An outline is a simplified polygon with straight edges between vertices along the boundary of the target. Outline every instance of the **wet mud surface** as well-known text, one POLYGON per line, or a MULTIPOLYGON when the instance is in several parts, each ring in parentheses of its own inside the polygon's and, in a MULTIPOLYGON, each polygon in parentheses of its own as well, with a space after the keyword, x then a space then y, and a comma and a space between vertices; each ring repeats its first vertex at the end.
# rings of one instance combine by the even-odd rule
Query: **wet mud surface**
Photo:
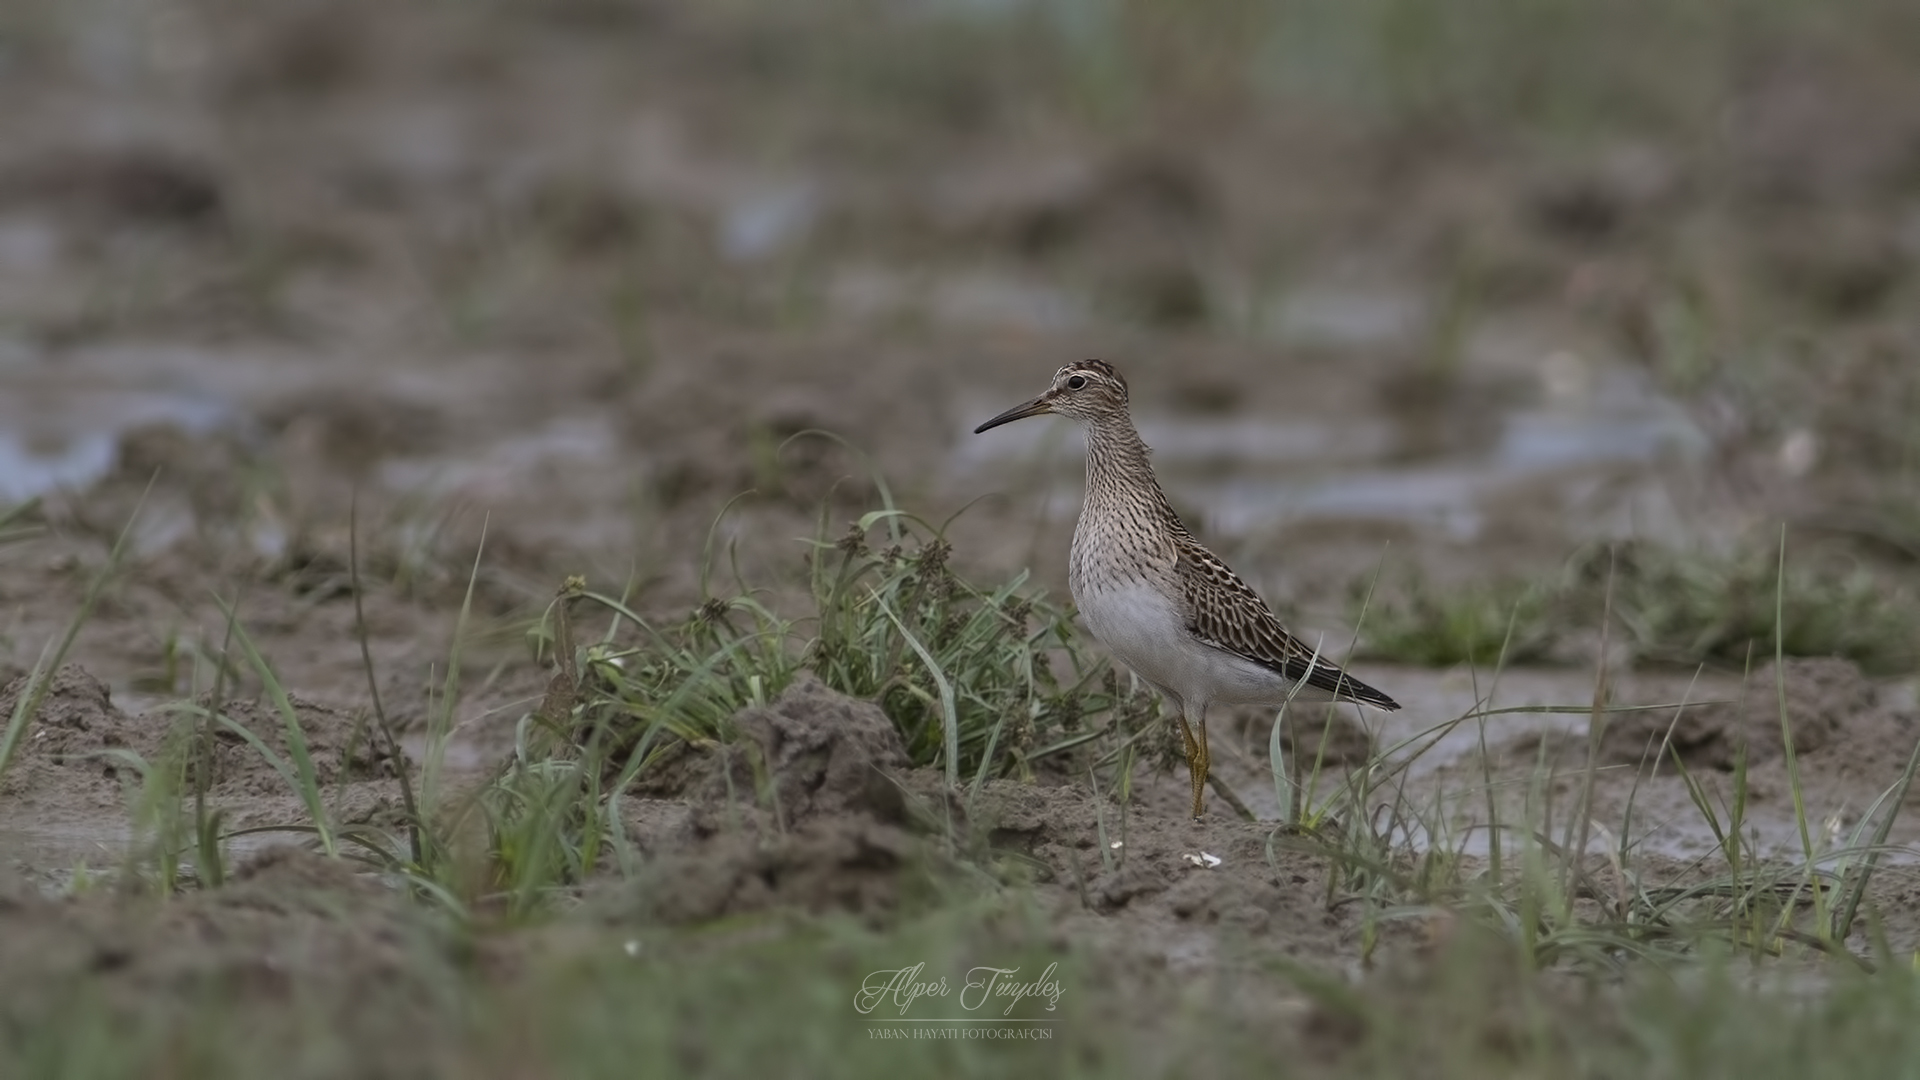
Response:
MULTIPOLYGON (((1222 949, 1273 951, 1343 970, 1354 962, 1362 942, 1359 905, 1329 903, 1336 867, 1310 833, 1235 818, 1215 794, 1204 822, 1188 818, 1184 771, 1142 769, 1131 805, 1072 781, 989 781, 976 792, 950 791, 938 770, 909 768, 896 731, 874 705, 838 695, 807 677, 769 707, 737 719, 747 743, 689 751, 644 783, 622 810, 645 868, 629 882, 589 885, 583 903, 605 925, 696 926, 784 912, 850 915, 876 925, 935 903, 1008 883, 1029 889, 1065 932, 1196 971, 1220 962, 1222 949)), ((170 715, 127 716, 110 701, 105 686, 78 668, 66 668, 56 683, 1 796, 8 810, 16 902, 28 917, 81 920, 63 933, 85 937, 97 919, 139 939, 91 902, 60 905, 42 897, 74 886, 73 869, 111 870, 138 777, 112 750, 157 759, 178 723, 170 715)), ((1636 863, 1679 879, 1712 861, 1712 843, 1671 763, 1641 769, 1667 743, 1714 797, 1727 798, 1733 760, 1724 749, 1746 740, 1747 825, 1759 850, 1791 855, 1799 849, 1775 712, 1736 700, 1624 714, 1601 737, 1590 807, 1593 821, 1623 822, 1631 805, 1636 863)), ((1807 732, 1827 731, 1796 743, 1801 788, 1821 843, 1833 848, 1874 799, 1898 780, 1920 718, 1876 702, 1876 689, 1847 664, 1790 663, 1784 686, 1807 732)), ((1378 793, 1418 805, 1444 796, 1465 822, 1492 787, 1515 821, 1564 818, 1582 787, 1588 746, 1585 717, 1571 717, 1559 730, 1488 735, 1485 758, 1442 749, 1378 793), (1515 794, 1524 795, 1547 766, 1553 777, 1529 809, 1515 794)), ((233 847, 250 852, 237 880, 255 882, 233 897, 234 884, 208 893, 212 904, 266 905, 270 915, 309 919, 312 883, 303 875, 319 873, 342 890, 326 933, 367 938, 379 955, 383 924, 406 901, 323 861, 309 865, 293 833, 233 847), (362 907, 387 913, 361 926, 362 907)), ((328 802, 343 826, 396 814, 399 798, 390 763, 367 746, 364 716, 296 700, 328 802)), ((211 796, 237 826, 274 825, 301 819, 287 780, 236 736, 215 735, 211 796)), ((1903 915, 1902 891, 1917 888, 1912 845, 1920 841, 1909 821, 1898 822, 1879 895, 1889 902, 1880 927, 1898 949, 1920 945, 1920 926, 1903 915)), ((1220 769, 1257 813, 1275 806, 1270 769, 1244 747, 1221 754, 1220 769)), ((283 729, 272 706, 232 701, 224 711, 284 753, 283 729)), ((1424 922, 1388 931, 1388 947, 1416 948, 1434 932, 1424 922)), ((1472 834, 1424 837, 1429 845, 1485 855, 1472 834)), ((169 939, 158 955, 207 951, 199 937, 169 939)), ((1613 841, 1603 828, 1589 850, 1602 857, 1613 841)), ((1343 770, 1329 763, 1322 785, 1337 783, 1343 770)), ((239 940, 233 956, 249 957, 258 946, 239 940)), ((1771 671, 1755 674, 1770 699, 1771 671)))
MULTIPOLYGON (((1764 69, 1744 82, 1722 145, 1623 134, 1559 150, 1437 126, 1347 128, 1308 109, 1153 115, 1128 128, 1014 103, 988 78, 946 95, 879 61, 790 94, 765 24, 686 4, 514 6, 488 17, 360 4, 179 4, 173 39, 48 4, 20 33, 36 59, 0 65, 0 420, 0 509, 37 499, 19 525, 0 525, 0 718, 38 658, 94 593, 91 612, 0 782, 0 966, 32 984, 162 996, 205 985, 270 999, 299 987, 385 1032, 434 1010, 426 969, 512 970, 513 944, 478 959, 438 948, 404 897, 269 830, 235 842, 235 879, 158 904, 96 890, 137 852, 141 765, 185 753, 230 829, 298 826, 306 812, 272 759, 288 759, 285 718, 231 643, 230 608, 288 691, 324 794, 342 824, 390 821, 460 652, 447 773, 472 782, 496 766, 548 681, 526 634, 566 573, 675 619, 736 573, 777 605, 803 595, 807 536, 840 530, 883 496, 948 528, 964 570, 1015 572, 1061 596, 1082 465, 1073 433, 1037 419, 975 438, 973 425, 1037 391, 1061 362, 1096 355, 1121 366, 1172 502, 1307 640, 1345 650, 1355 586, 1412 566, 1439 583, 1563 568, 1582 544, 1726 540, 1778 524, 1911 586, 1920 540, 1891 524, 1912 480, 1917 232, 1911 71, 1857 76, 1830 60, 1764 69), (1826 343, 1810 363, 1760 348, 1750 382, 1689 368, 1744 346, 1725 322, 1786 311, 1826 343), (396 761, 371 723, 375 691, 407 748, 396 761), (884 105, 847 106, 861 80, 884 105)), ((1215 969, 1244 946, 1350 970, 1362 952, 1359 905, 1341 902, 1311 838, 1280 831, 1266 716, 1214 716, 1215 769, 1264 821, 1185 817, 1184 772, 1139 764, 1126 805, 1066 771, 957 792, 909 759, 880 709, 808 682, 737 719, 740 747, 691 748, 641 779, 621 811, 646 868, 631 881, 588 883, 579 905, 601 924, 690 926, 797 911, 881 922, 958 891, 1029 887, 1058 930, 1181 969, 1215 969)), ((1797 853, 1796 782, 1817 842, 1836 846, 1898 779, 1920 734, 1915 680, 1816 657, 1692 668, 1603 664, 1599 627, 1571 628, 1579 666, 1419 669, 1364 661, 1362 675, 1408 706, 1392 716, 1293 717, 1288 750, 1322 762, 1312 799, 1376 752, 1399 764, 1376 798, 1438 808, 1417 843, 1484 856, 1487 803, 1564 824, 1572 807, 1681 876, 1713 848, 1679 767, 1719 800, 1742 763, 1758 848, 1797 853), (1480 704, 1517 711, 1447 726, 1480 704)), ((1919 818, 1901 814, 1873 900, 1897 951, 1920 944, 1919 818)), ((59 1000, 0 993, 0 1012, 20 1024, 59 1000)), ((1429 929, 1410 921, 1389 931, 1417 948, 1429 929)))

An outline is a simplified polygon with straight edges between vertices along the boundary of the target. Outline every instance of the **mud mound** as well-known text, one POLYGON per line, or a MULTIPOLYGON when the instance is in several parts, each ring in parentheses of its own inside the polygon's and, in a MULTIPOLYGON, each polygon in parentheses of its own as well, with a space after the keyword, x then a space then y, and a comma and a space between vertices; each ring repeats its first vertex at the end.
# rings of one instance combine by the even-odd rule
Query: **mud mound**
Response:
POLYGON ((604 908, 611 916, 682 924, 779 908, 843 911, 874 919, 900 908, 906 896, 953 871, 953 863, 905 827, 906 803, 901 784, 912 768, 897 730, 878 706, 833 691, 806 673, 769 706, 743 710, 732 720, 740 738, 728 747, 686 748, 641 784, 643 795, 624 806, 629 834, 641 849, 658 857, 648 872, 632 885, 616 886, 604 908))
POLYGON ((1730 771, 1743 745, 1750 766, 1782 757, 1781 696, 1775 687, 1783 685, 1786 714, 1798 754, 1817 754, 1837 744, 1877 734, 1887 718, 1880 716, 1876 690, 1853 662, 1837 659, 1789 659, 1779 677, 1773 664, 1753 673, 1740 700, 1692 706, 1681 711, 1677 719, 1669 712, 1630 713, 1614 721, 1602 738, 1599 757, 1602 763, 1634 765, 1655 760, 1671 725, 1672 747, 1688 766, 1730 771))
MULTIPOLYGON (((127 746, 126 717, 112 704, 110 687, 78 665, 66 665, 57 670, 50 681, 34 717, 30 718, 22 750, 57 761, 92 754, 104 746, 127 746)), ((23 675, 8 682, 0 692, 0 713, 10 716, 30 689, 31 676, 23 675)))
MULTIPOLYGON (((124 763, 107 756, 107 751, 121 749, 145 756, 157 750, 161 740, 113 704, 109 686, 78 665, 66 665, 55 672, 34 717, 29 718, 9 769, 0 779, 0 797, 22 797, 48 792, 78 793, 76 789, 94 788, 117 792, 119 781, 133 776, 124 763)), ((0 717, 9 716, 29 689, 30 676, 20 676, 0 690, 0 717)))
MULTIPOLYGON (((136 771, 107 752, 122 749, 153 763, 166 750, 169 737, 191 719, 190 714, 161 709, 131 718, 113 703, 109 686, 76 664, 56 671, 35 717, 26 728, 15 765, 0 782, 0 795, 22 795, 70 789, 88 775, 114 786, 137 777, 136 771)), ((323 785, 393 777, 396 768, 363 716, 294 696, 291 700, 319 781, 323 785)), ((224 796, 291 794, 276 767, 245 737, 227 725, 215 725, 211 755, 213 793, 224 796)), ((251 700, 223 702, 220 711, 286 762, 292 763, 284 721, 273 704, 251 700)), ((0 710, 10 711, 28 686, 25 675, 0 690, 0 710)), ((208 708, 212 701, 204 697, 196 704, 208 708)), ((197 758, 190 757, 190 769, 199 767, 197 758)))
MULTIPOLYGON (((188 709, 165 708, 130 717, 113 702, 108 685, 76 665, 57 671, 36 717, 26 726, 15 760, 0 781, 0 801, 10 826, 29 836, 71 837, 78 821, 125 819, 130 794, 142 783, 141 771, 126 755, 156 766, 168 761, 183 763, 184 790, 192 791, 206 766, 209 792, 232 828, 281 825, 305 821, 308 813, 296 789, 260 746, 289 768, 294 768, 283 719, 271 703, 248 700, 224 702, 220 712, 239 728, 217 723, 207 738, 205 720, 188 709)), ((295 697, 292 702, 316 776, 332 813, 347 822, 371 821, 397 801, 396 765, 366 721, 356 713, 295 697)), ((10 709, 27 684, 22 677, 0 692, 0 708, 10 709)), ((109 843, 117 835, 108 830, 101 839, 109 843)), ((196 704, 203 710, 212 703, 204 697, 196 704)))
POLYGON ((771 707, 747 710, 734 719, 738 732, 758 750, 782 815, 792 823, 820 816, 865 813, 887 820, 898 819, 902 808, 900 792, 888 775, 906 771, 911 766, 898 731, 879 706, 834 692, 809 675, 797 680, 771 707))
POLYGON ((642 797, 621 800, 622 821, 628 836, 642 854, 655 855, 683 850, 698 841, 692 808, 685 801, 642 797))
POLYGON ((904 804, 895 779, 911 767, 897 730, 877 705, 834 692, 810 674, 803 674, 769 707, 744 709, 732 721, 741 737, 734 745, 687 753, 642 786, 646 795, 686 799, 694 806, 701 830, 712 833, 737 822, 742 812, 755 809, 773 814, 778 824, 791 828, 817 818, 856 815, 897 823, 903 818, 904 804))
MULTIPOLYGON (((366 715, 292 696, 290 700, 319 784, 323 786, 391 778, 397 774, 396 764, 386 750, 383 739, 366 715)), ((286 780, 247 738, 225 725, 215 726, 211 776, 215 793, 223 795, 288 795, 286 780)), ((255 700, 223 702, 221 713, 244 728, 290 765, 292 760, 285 721, 274 704, 255 700)))

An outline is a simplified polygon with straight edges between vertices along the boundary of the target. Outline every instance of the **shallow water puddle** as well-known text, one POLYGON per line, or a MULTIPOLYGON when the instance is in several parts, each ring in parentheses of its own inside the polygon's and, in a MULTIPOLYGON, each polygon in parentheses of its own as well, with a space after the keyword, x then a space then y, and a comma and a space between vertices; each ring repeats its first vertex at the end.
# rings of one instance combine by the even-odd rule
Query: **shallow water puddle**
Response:
POLYGON ((293 357, 258 351, 147 344, 120 343, 85 347, 44 354, 28 349, 0 357, 0 503, 15 502, 60 490, 80 490, 105 476, 114 466, 122 440, 135 429, 167 424, 193 436, 245 427, 248 401, 297 389, 316 380, 318 365, 297 363, 293 357))
POLYGON ((189 391, 103 387, 14 386, 0 400, 0 504, 15 503, 61 489, 82 489, 105 476, 115 464, 122 437, 134 429, 153 424, 172 424, 191 434, 205 434, 230 421, 232 413, 228 403, 189 391))

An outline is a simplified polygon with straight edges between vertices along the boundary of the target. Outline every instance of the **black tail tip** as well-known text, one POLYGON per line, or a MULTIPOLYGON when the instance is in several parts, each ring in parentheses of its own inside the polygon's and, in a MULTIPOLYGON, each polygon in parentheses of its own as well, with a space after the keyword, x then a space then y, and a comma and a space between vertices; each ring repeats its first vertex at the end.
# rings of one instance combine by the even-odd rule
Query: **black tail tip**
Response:
POLYGON ((1377 708, 1383 711, 1397 711, 1401 709, 1401 705, 1388 695, 1369 686, 1349 680, 1345 688, 1351 700, 1357 703, 1377 708))

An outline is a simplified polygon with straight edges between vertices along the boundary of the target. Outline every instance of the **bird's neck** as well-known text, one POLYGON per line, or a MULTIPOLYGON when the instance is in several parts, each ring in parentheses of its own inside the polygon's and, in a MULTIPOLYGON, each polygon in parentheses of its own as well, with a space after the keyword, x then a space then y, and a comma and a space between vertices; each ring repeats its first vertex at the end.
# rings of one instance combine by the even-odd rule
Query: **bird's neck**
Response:
POLYGON ((1087 493, 1086 514, 1098 516, 1121 514, 1151 522, 1177 521, 1158 482, 1149 460, 1150 451, 1128 417, 1120 416, 1090 424, 1086 429, 1087 451, 1087 493))

